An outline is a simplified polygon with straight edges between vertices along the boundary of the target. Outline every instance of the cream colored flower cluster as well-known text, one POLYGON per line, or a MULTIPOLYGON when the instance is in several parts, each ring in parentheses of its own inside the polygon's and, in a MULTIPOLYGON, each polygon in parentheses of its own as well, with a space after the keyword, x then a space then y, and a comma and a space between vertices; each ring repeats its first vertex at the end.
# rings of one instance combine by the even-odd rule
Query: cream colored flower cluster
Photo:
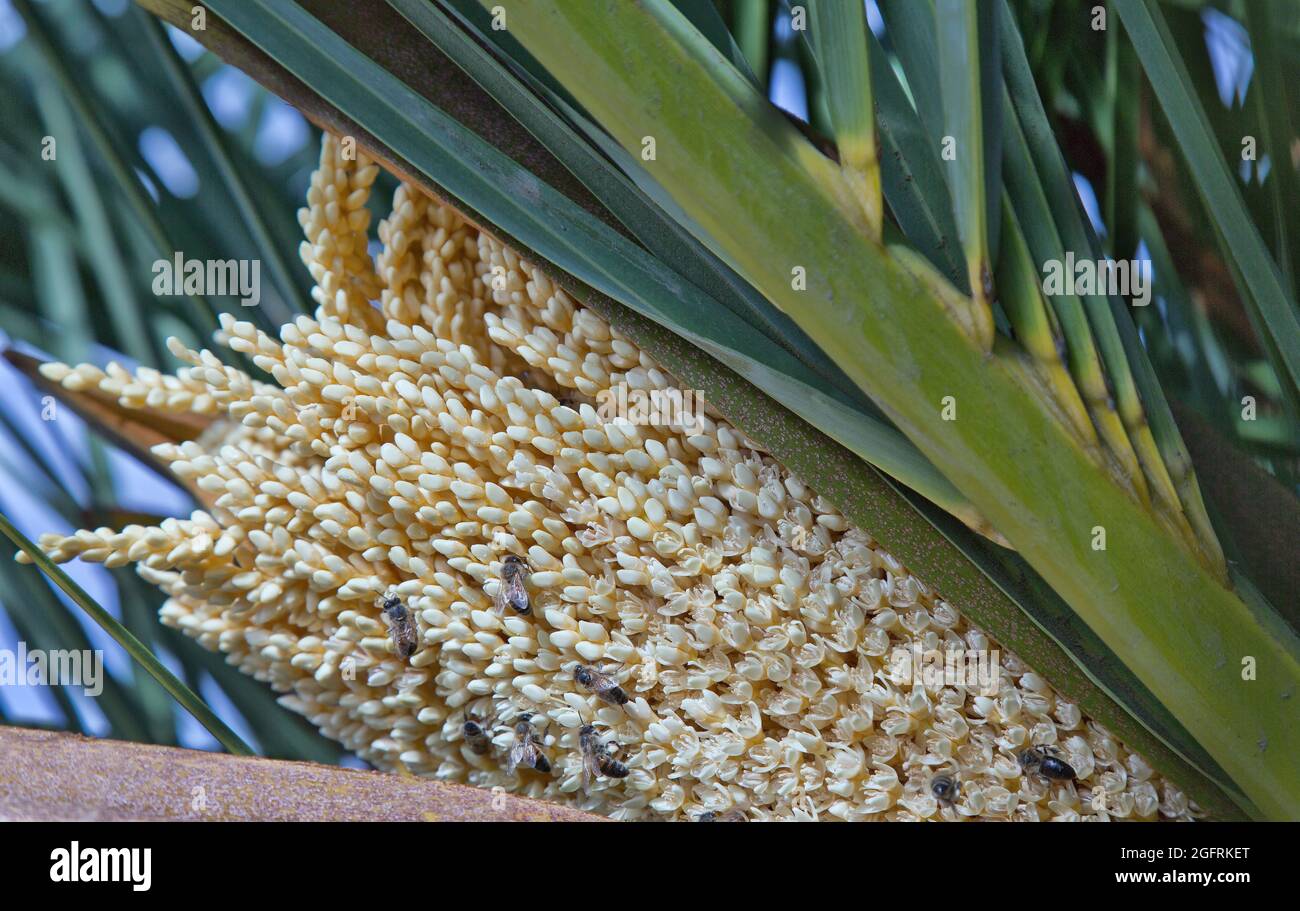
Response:
POLYGON ((172 348, 189 365, 178 376, 53 366, 46 373, 72 388, 99 388, 129 407, 186 409, 221 416, 204 438, 155 450, 176 475, 210 495, 213 507, 183 520, 41 538, 52 558, 136 564, 141 575, 168 593, 163 619, 282 693, 285 704, 373 764, 571 803, 622 819, 686 819, 739 807, 750 819, 969 819, 1190 818, 1189 800, 1012 655, 1002 652, 994 696, 961 686, 916 683, 889 659, 897 647, 986 650, 998 647, 874 541, 727 423, 712 415, 691 432, 598 419, 594 397, 621 384, 644 390, 669 388, 673 381, 632 343, 514 254, 411 186, 398 189, 376 263, 365 254, 365 204, 375 165, 345 159, 328 136, 301 221, 308 237, 301 254, 317 284, 317 314, 284 327, 278 340, 227 316, 220 337, 276 380, 258 383, 208 353, 172 348), (625 778, 598 777, 584 792, 579 735, 586 723, 628 768, 625 778), (380 605, 392 592, 415 613, 420 645, 408 662, 397 657, 380 605), (530 614, 493 610, 504 558, 513 553, 526 561, 530 614), (553 770, 505 772, 516 723, 527 712, 553 770), (1022 770, 1016 755, 1031 745, 1055 745, 1077 773, 1077 782, 1053 782, 1022 770), (611 673, 629 697, 625 705, 604 702, 574 679, 579 665, 611 673), (467 718, 489 727, 493 746, 478 751, 463 732, 467 718), (957 779, 955 801, 941 806, 932 789, 940 774, 957 779))

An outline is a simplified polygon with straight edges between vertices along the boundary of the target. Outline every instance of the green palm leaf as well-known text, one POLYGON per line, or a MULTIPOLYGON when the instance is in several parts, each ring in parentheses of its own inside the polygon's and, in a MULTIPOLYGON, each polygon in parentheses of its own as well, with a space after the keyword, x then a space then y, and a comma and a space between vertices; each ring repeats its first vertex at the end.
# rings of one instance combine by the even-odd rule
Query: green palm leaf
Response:
POLYGON ((1216 147, 1205 111, 1189 89, 1190 79, 1157 3, 1152 0, 1116 0, 1116 5, 1156 95, 1169 120, 1241 290, 1253 322, 1278 372, 1287 398, 1294 408, 1300 404, 1300 316, 1295 301, 1287 294, 1279 268, 1269 254, 1260 233, 1246 211, 1242 198, 1223 158, 1216 147))

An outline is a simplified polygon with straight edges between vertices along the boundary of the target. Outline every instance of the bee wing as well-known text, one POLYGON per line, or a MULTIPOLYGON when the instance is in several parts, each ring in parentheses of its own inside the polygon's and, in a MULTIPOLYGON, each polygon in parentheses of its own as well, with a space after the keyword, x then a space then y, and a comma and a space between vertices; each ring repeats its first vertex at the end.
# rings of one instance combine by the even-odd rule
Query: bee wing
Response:
POLYGON ((522 764, 530 768, 535 768, 538 757, 542 755, 537 745, 538 741, 535 733, 531 738, 517 740, 512 747, 511 756, 515 766, 522 764))
POLYGON ((509 751, 507 765, 507 774, 513 774, 520 763, 527 761, 528 752, 531 744, 525 741, 516 741, 511 747, 509 751))
POLYGON ((417 639, 413 626, 410 622, 399 622, 394 624, 392 631, 392 636, 397 654, 403 657, 409 657, 414 653, 417 639))
POLYGON ((495 612, 499 615, 504 615, 506 610, 508 599, 508 584, 504 581, 499 581, 493 597, 495 612))
POLYGON ((529 604, 528 597, 521 573, 517 573, 512 576, 508 586, 507 601, 521 613, 526 612, 529 604))
POLYGON ((584 791, 589 791, 591 782, 593 778, 598 778, 601 774, 599 761, 595 751, 584 751, 582 757, 582 781, 584 791))
POLYGON ((390 621, 386 623, 387 629, 387 637, 392 646, 387 651, 400 657, 402 640, 400 628, 390 621))

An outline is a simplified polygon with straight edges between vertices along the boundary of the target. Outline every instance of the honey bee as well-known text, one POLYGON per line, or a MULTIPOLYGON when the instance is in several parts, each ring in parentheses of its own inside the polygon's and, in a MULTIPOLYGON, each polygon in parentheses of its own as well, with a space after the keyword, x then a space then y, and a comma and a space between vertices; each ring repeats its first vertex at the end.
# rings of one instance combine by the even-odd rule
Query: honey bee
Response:
POLYGON ((494 597, 494 605, 498 614, 503 614, 507 605, 520 615, 528 616, 532 610, 525 584, 529 575, 527 565, 521 557, 508 553, 503 559, 500 574, 501 582, 494 597))
POLYGON ((951 806, 960 792, 960 784, 955 777, 949 774, 940 774, 933 778, 931 784, 931 792, 941 806, 951 806))
POLYGON ((466 714, 462 728, 462 734, 467 745, 473 754, 481 756, 487 755, 492 748, 491 736, 487 727, 483 725, 481 721, 474 716, 466 714))
POLYGON ((695 819, 696 822, 748 822, 747 818, 742 810, 735 808, 722 812, 708 811, 701 813, 695 819))
POLYGON ((515 739, 508 754, 507 773, 512 775, 519 765, 523 765, 543 773, 550 773, 551 765, 541 748, 543 742, 531 725, 531 713, 522 714, 515 725, 515 739))
POLYGON ((1027 772, 1036 772, 1050 781, 1074 781, 1077 776, 1075 769, 1067 762, 1059 757, 1059 750, 1052 746, 1036 746, 1022 751, 1017 758, 1022 768, 1027 772))
POLYGON ((580 665, 575 668, 573 675, 577 683, 595 694, 601 700, 612 706, 622 706, 628 703, 629 698, 625 691, 615 681, 612 677, 589 666, 580 665))
POLYGON ((628 774, 628 767, 614 758, 613 753, 607 745, 601 743, 593 724, 584 724, 579 731, 579 744, 583 762, 582 775, 584 790, 589 790, 592 777, 626 778, 628 774))
POLYGON ((382 610, 396 654, 404 660, 409 660, 418 648, 419 642, 419 631, 414 615, 396 595, 390 594, 383 597, 382 610))

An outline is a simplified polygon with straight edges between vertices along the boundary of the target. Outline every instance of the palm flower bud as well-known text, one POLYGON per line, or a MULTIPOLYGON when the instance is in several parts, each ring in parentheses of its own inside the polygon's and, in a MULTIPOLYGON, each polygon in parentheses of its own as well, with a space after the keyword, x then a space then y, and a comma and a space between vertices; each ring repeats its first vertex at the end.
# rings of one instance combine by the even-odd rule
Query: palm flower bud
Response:
POLYGON ((300 220, 318 308, 271 336, 225 315, 220 338, 276 380, 260 383, 204 351, 173 350, 188 366, 177 375, 52 365, 44 373, 71 388, 98 388, 129 408, 171 408, 217 417, 202 438, 154 450, 176 475, 210 497, 210 508, 160 525, 43 536, 40 545, 53 559, 129 563, 168 595, 161 618, 281 693, 283 703, 373 765, 573 804, 621 819, 692 819, 742 808, 747 819, 1188 819, 1196 812, 1185 796, 1005 650, 988 693, 957 683, 920 681, 892 663, 899 650, 998 649, 951 604, 708 407, 691 427, 601 419, 599 402, 620 390, 672 390, 674 380, 628 338, 574 301, 535 267, 411 185, 398 189, 376 262, 366 252, 365 204, 376 166, 344 158, 329 135, 300 220), (1053 747, 1077 774, 1064 783, 1027 772, 1015 757, 1036 746, 1053 747), (624 777, 584 775, 583 730, 627 768, 624 777), (400 602, 416 625, 413 652, 394 643, 383 605, 400 602), (578 668, 608 675, 623 699, 604 699, 578 668), (528 612, 497 596, 517 572, 528 612), (546 760, 509 770, 511 750, 526 748, 546 760), (941 774, 953 783, 937 800, 932 784, 941 774))

